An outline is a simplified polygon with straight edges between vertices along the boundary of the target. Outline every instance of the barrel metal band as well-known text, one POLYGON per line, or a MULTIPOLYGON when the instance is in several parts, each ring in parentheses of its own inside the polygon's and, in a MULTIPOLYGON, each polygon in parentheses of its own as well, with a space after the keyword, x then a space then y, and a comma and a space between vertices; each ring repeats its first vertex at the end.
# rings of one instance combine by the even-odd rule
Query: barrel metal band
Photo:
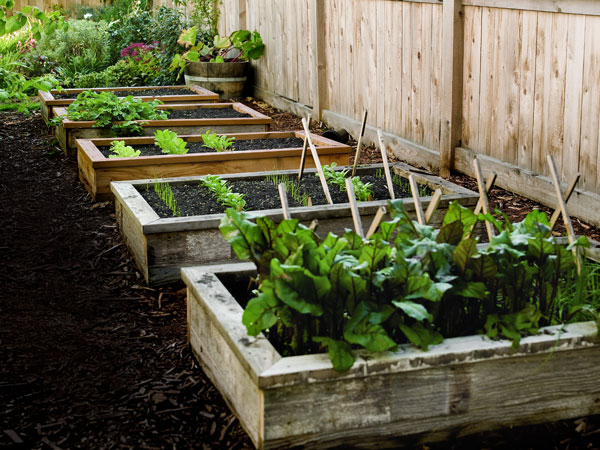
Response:
POLYGON ((209 82, 235 82, 246 81, 247 77, 233 77, 229 78, 211 77, 205 77, 185 75, 185 79, 188 80, 192 81, 209 82))

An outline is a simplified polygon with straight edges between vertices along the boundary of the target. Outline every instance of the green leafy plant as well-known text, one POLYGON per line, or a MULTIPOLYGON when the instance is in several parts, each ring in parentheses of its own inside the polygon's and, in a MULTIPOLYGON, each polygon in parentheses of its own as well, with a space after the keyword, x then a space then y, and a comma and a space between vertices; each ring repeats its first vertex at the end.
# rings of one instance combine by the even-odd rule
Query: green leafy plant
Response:
POLYGON ((231 190, 226 180, 221 179, 221 177, 214 175, 207 175, 201 178, 200 185, 209 189, 219 203, 224 206, 233 208, 237 211, 242 211, 245 205, 244 194, 236 193, 231 190))
POLYGON ((189 150, 187 147, 187 143, 182 139, 178 137, 177 133, 170 130, 158 130, 154 132, 155 141, 156 145, 160 147, 163 153, 170 154, 186 154, 189 150))
POLYGON ((227 151, 227 149, 233 145, 235 138, 224 135, 219 135, 215 132, 211 133, 209 129, 203 134, 201 135, 203 142, 203 146, 210 148, 218 152, 227 151))
MULTIPOLYGON (((424 349, 448 337, 470 334, 484 330, 490 338, 506 337, 517 347, 522 336, 536 332, 540 326, 556 323, 567 314, 593 310, 600 300, 597 284, 585 289, 586 295, 593 293, 593 298, 556 302, 560 291, 578 282, 587 286, 587 281, 577 276, 576 265, 570 248, 559 244, 550 232, 545 215, 535 210, 519 223, 501 222, 490 215, 477 215, 456 203, 451 204, 440 230, 411 220, 400 199, 389 203, 392 220, 381 224, 379 230, 367 240, 350 231, 339 237, 330 233, 324 240, 294 219, 275 224, 266 218, 256 218, 255 223, 244 213, 229 209, 219 228, 239 258, 252 260, 258 268, 258 287, 245 309, 242 319, 251 336, 263 332, 286 354, 300 354, 327 350, 334 369, 346 371, 354 362, 353 348, 362 347, 372 351, 388 350, 403 342, 409 342, 424 349), (480 220, 488 220, 502 231, 486 248, 477 247, 477 238, 469 237, 471 226, 480 220)), ((584 238, 575 245, 585 245, 584 238)))
MULTIPOLYGON (((345 179, 349 171, 346 169, 339 171, 334 170, 338 163, 333 162, 332 164, 323 166, 323 170, 326 180, 331 183, 336 184, 342 192, 346 191, 345 179)), ((358 176, 356 176, 351 178, 353 188, 356 198, 360 201, 367 201, 372 197, 373 193, 371 186, 371 183, 363 183, 358 176)))
POLYGON ((287 194, 291 195, 294 200, 298 203, 304 206, 308 206, 310 197, 308 194, 301 189, 300 184, 297 178, 292 178, 284 174, 270 174, 265 177, 265 181, 277 185, 283 183, 287 194))
POLYGON ((174 217, 182 215, 181 214, 177 203, 170 183, 156 179, 154 183, 154 190, 158 196, 163 202, 171 211, 174 217))
POLYGON ((178 43, 186 48, 185 52, 174 56, 170 66, 171 70, 179 70, 180 75, 185 68, 187 62, 192 62, 205 61, 219 63, 255 60, 261 57, 265 48, 260 35, 257 31, 239 30, 235 31, 229 36, 214 35, 211 42, 197 42, 197 31, 196 27, 192 27, 183 31, 178 39, 178 43))
MULTIPOLYGON (((86 91, 79 94, 76 99, 67 109, 66 117, 75 121, 96 121, 94 127, 111 129, 117 135, 128 135, 141 134, 143 120, 159 120, 168 118, 168 112, 155 108, 163 102, 155 100, 148 102, 143 102, 130 96, 123 98, 118 98, 114 93, 106 91, 100 92, 86 91)), ((62 122, 63 116, 57 116, 50 121, 51 125, 56 126, 62 122)))
POLYGON ((134 150, 134 148, 126 145, 124 141, 111 141, 110 151, 115 154, 109 155, 109 158, 137 157, 140 156, 141 152, 140 150, 134 150))

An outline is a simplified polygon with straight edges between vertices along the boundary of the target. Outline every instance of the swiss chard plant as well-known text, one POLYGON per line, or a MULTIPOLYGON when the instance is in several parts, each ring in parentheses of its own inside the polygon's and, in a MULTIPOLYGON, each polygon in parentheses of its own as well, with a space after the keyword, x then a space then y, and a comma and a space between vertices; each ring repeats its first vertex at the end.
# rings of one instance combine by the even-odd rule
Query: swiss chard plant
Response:
POLYGON ((211 133, 209 129, 203 134, 201 135, 203 142, 203 146, 210 148, 218 152, 227 151, 233 144, 236 138, 223 135, 219 135, 215 132, 211 133))
MULTIPOLYGON (((144 120, 163 120, 168 118, 168 111, 155 108, 163 102, 156 100, 144 102, 131 96, 120 98, 113 93, 106 91, 101 92, 85 91, 78 95, 75 101, 68 106, 66 117, 71 120, 78 121, 96 121, 94 127, 111 129, 116 135, 138 135, 142 133, 144 120)), ((50 123, 54 126, 60 125, 64 117, 58 116, 52 119, 50 123)))
MULTIPOLYGON (((547 219, 542 213, 533 212, 520 224, 503 223, 488 215, 476 215, 456 203, 452 203, 440 230, 411 221, 401 201, 390 201, 391 221, 382 223, 378 232, 366 240, 350 230, 340 237, 330 233, 324 240, 294 219, 276 224, 266 218, 257 218, 254 223, 243 213, 229 209, 219 228, 239 258, 252 260, 258 268, 258 287, 245 309, 242 320, 251 336, 264 331, 284 354, 294 355, 321 351, 326 348, 335 370, 345 371, 355 363, 354 348, 381 351, 395 348, 397 344, 409 342, 424 349, 448 337, 470 334, 484 330, 489 337, 507 337, 517 346, 521 336, 536 332, 540 326, 557 323, 567 306, 558 302, 562 291, 578 279, 575 260, 570 249, 558 244, 550 232, 547 219), (478 245, 477 239, 469 236, 471 228, 478 220, 490 220, 502 231, 486 248, 478 245)), ((593 307, 581 307, 581 300, 575 312, 591 313, 593 307)), ((600 292, 595 290, 596 306, 600 292)))
MULTIPOLYGON (((345 179, 349 171, 346 169, 340 171, 336 171, 335 168, 337 165, 334 161, 332 164, 323 166, 323 170, 326 180, 331 183, 336 184, 342 192, 346 191, 345 179)), ((361 181, 359 176, 353 176, 351 180, 353 188, 356 198, 360 201, 367 201, 372 198, 373 192, 372 193, 371 183, 364 183, 361 181)))
POLYGON ((137 157, 140 156, 141 152, 140 150, 136 150, 132 147, 126 145, 124 141, 111 141, 110 151, 114 154, 109 154, 109 158, 137 157))
POLYGON ((209 189, 217 201, 223 206, 228 207, 235 208, 235 210, 240 211, 244 208, 245 205, 244 194, 237 193, 232 191, 226 180, 224 180, 220 177, 215 175, 207 175, 201 178, 200 185, 209 189))
POLYGON ((160 147, 163 153, 170 154, 187 154, 189 150, 187 147, 187 143, 174 132, 170 130, 158 130, 154 132, 155 141, 156 145, 160 147))

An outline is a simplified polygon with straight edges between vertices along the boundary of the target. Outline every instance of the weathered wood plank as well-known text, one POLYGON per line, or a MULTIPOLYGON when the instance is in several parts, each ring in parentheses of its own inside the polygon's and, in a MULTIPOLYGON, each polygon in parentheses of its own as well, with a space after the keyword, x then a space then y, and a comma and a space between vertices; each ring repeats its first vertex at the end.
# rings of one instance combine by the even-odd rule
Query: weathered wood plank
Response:
POLYGON ((519 16, 519 63, 518 61, 520 82, 519 97, 518 136, 517 165, 525 169, 532 169, 533 132, 534 114, 535 74, 535 54, 536 46, 537 14, 530 12, 522 12, 519 16))
POLYGON ((552 12, 556 13, 569 14, 600 15, 600 4, 595 0, 462 0, 465 6, 474 6, 535 11, 552 12))

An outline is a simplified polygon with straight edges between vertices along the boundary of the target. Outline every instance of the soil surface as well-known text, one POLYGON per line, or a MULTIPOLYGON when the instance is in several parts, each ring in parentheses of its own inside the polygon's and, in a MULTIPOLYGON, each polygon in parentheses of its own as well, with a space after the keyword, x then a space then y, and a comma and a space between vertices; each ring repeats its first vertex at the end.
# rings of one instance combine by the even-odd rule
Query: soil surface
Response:
MULTIPOLYGON (((273 149, 294 149, 302 148, 303 143, 303 139, 297 138, 278 138, 276 139, 247 139, 234 141, 226 151, 243 151, 273 149)), ((131 145, 134 149, 141 152, 140 156, 151 156, 164 155, 161 148, 155 145, 131 145)), ((188 153, 205 153, 216 152, 211 147, 204 146, 202 142, 187 142, 188 153)), ((109 146, 99 146, 98 149, 105 157, 109 157, 112 153, 109 146)))
POLYGON ((169 113, 168 119, 197 119, 220 118, 249 118, 253 117, 249 114, 237 111, 232 107, 223 107, 221 108, 203 108, 181 109, 168 109, 169 113))
MULTIPOLYGON (((180 96, 199 95, 198 92, 189 89, 155 88, 157 89, 133 90, 125 90, 109 91, 120 97, 125 97, 130 95, 135 97, 148 96, 154 96, 158 97, 163 96, 180 96)), ((78 94, 60 93, 53 94, 55 99, 76 99, 78 94)))
MULTIPOLYGON (((38 112, 29 118, 20 114, 0 113, 0 249, 2 256, 0 270, 0 448, 37 449, 224 449, 251 448, 251 443, 220 395, 193 359, 186 342, 185 291, 180 283, 158 289, 146 287, 116 229, 112 202, 94 203, 78 180, 76 158, 66 156, 56 147, 38 112)), ((406 445, 417 449, 600 449, 600 416, 497 431, 431 445, 406 445)), ((492 190, 491 202, 517 220, 537 204, 500 189, 492 190)), ((301 129, 299 118, 248 98, 244 103, 274 118, 273 130, 301 129)), ((575 220, 575 231, 600 240, 599 229, 575 220)), ((361 163, 376 162, 378 151, 368 147, 362 154, 361 163)), ((459 175, 452 180, 468 186, 473 180, 459 175)), ((311 131, 323 131, 321 124, 312 122, 311 131)))

